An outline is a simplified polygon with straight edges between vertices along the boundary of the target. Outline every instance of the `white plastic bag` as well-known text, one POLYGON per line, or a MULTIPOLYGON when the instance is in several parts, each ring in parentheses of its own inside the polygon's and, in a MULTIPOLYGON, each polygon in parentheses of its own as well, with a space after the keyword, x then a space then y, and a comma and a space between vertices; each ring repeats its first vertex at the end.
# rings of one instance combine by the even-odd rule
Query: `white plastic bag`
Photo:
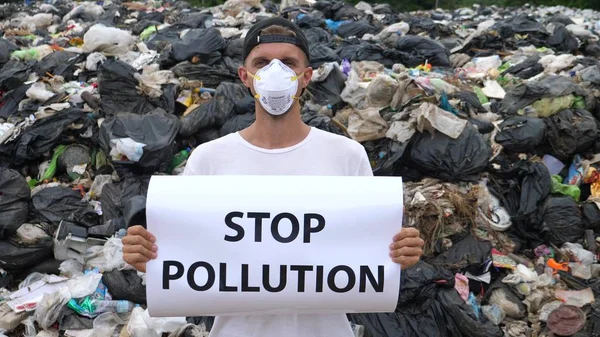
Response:
POLYGON ((90 337, 109 337, 113 335, 117 327, 126 325, 128 322, 116 314, 111 312, 106 312, 108 313, 103 313, 96 317, 93 322, 93 332, 90 337))
POLYGON ((61 309, 71 298, 71 293, 67 287, 62 287, 56 292, 44 295, 41 301, 38 302, 33 316, 42 329, 47 329, 55 323, 60 315, 61 309))
POLYGON ((23 337, 36 337, 37 333, 34 323, 33 317, 29 316, 29 317, 22 321, 21 324, 24 325, 25 329, 24 334, 23 332, 23 337))
POLYGON ((80 277, 78 276, 83 276, 83 271, 84 267, 83 264, 78 261, 74 260, 70 259, 72 260, 67 260, 62 262, 59 267, 59 269, 61 273, 61 275, 71 278, 80 277))
POLYGON ((477 72, 486 73, 491 70, 493 69, 497 69, 502 65, 502 61, 498 55, 492 55, 494 56, 484 57, 479 57, 473 58, 472 62, 474 63, 475 68, 477 72))
POLYGON ((97 288, 99 283, 102 278, 102 274, 98 273, 90 273, 67 281, 67 285, 71 293, 71 297, 76 299, 83 298, 93 293, 97 288))
POLYGON ((105 186, 110 183, 112 183, 112 175, 97 175, 94 180, 92 184, 88 193, 89 198, 95 200, 100 200, 102 191, 104 187, 105 186))
POLYGON ((368 83, 361 82, 358 72, 356 70, 352 69, 349 74, 346 83, 345 87, 341 93, 340 98, 345 102, 349 104, 356 109, 361 109, 366 108, 366 98, 368 83))
POLYGON ((101 52, 113 55, 124 54, 131 50, 131 48, 135 42, 135 40, 130 32, 112 27, 107 27, 101 24, 96 24, 89 29, 84 35, 84 42, 82 49, 84 53, 101 52))
POLYGON ((51 238, 43 229, 35 225, 25 223, 20 226, 17 231, 17 236, 20 242, 30 245, 34 245, 45 239, 50 240, 51 238))
POLYGON ((385 137, 388 127, 387 123, 381 116, 378 108, 367 108, 369 109, 357 110, 349 116, 347 132, 355 141, 361 142, 371 140, 376 140, 385 137))
POLYGON ((566 242, 562 247, 563 250, 566 250, 577 257, 577 258, 583 265, 588 266, 596 262, 596 255, 591 252, 583 248, 581 244, 566 242))
POLYGON ((127 331, 131 337, 159 337, 158 333, 153 329, 149 327, 144 319, 144 309, 140 307, 135 307, 131 313, 129 321, 127 327, 127 331))
POLYGON ((147 144, 139 143, 130 138, 122 138, 118 139, 111 139, 112 148, 110 154, 113 160, 119 160, 121 155, 126 156, 130 161, 138 162, 141 158, 143 154, 143 149, 147 144))
POLYGON ((397 81, 387 75, 382 74, 376 77, 369 85, 367 89, 367 99, 369 107, 381 107, 381 108, 389 106, 397 90, 399 85, 397 81))
POLYGON ((48 90, 47 91, 45 84, 42 82, 35 82, 26 92, 26 96, 37 101, 42 103, 53 97, 56 94, 52 92, 48 90))

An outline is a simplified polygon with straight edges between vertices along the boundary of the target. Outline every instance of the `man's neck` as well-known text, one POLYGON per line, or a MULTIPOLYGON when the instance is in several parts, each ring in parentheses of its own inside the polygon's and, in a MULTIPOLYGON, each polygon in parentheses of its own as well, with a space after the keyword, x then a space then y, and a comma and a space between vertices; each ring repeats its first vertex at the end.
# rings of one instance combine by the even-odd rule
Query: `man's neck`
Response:
POLYGON ((308 135, 310 131, 310 127, 304 123, 301 119, 300 109, 299 105, 295 105, 293 109, 284 116, 276 117, 271 116, 266 112, 262 110, 257 106, 256 120, 252 125, 244 130, 240 131, 240 135, 247 141, 257 147, 268 149, 274 149, 290 147, 302 142, 308 135))

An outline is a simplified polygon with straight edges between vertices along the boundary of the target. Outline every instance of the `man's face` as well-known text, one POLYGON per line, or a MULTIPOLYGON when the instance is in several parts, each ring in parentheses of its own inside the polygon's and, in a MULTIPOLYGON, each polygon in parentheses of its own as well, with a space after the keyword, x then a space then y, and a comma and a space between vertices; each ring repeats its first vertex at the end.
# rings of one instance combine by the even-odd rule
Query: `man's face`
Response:
POLYGON ((287 66, 293 70, 298 75, 304 72, 304 75, 298 79, 298 89, 296 96, 300 95, 302 91, 309 83, 313 72, 312 68, 308 65, 306 56, 300 48, 288 43, 266 43, 259 45, 252 49, 243 66, 238 69, 238 74, 243 83, 255 94, 253 79, 248 73, 255 74, 262 68, 268 65, 274 59, 278 59, 287 66))

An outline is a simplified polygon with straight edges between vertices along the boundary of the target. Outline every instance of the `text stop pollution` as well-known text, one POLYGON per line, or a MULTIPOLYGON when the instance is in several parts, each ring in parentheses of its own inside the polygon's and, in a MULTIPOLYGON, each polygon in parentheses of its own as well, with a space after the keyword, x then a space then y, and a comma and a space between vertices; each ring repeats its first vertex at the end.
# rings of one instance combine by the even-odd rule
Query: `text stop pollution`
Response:
MULTIPOLYGON (((338 265, 328 268, 322 265, 283 265, 275 266, 267 264, 262 264, 260 269, 262 282, 258 284, 250 284, 250 265, 243 263, 237 264, 233 267, 241 269, 241 280, 232 280, 227 278, 228 263, 212 264, 206 261, 197 261, 187 266, 176 260, 165 260, 162 264, 162 287, 165 291, 170 288, 170 282, 184 277, 188 285, 192 290, 200 292, 207 291, 218 287, 219 292, 266 292, 275 293, 283 291, 289 283, 297 284, 297 292, 302 293, 307 291, 306 283, 308 279, 313 279, 314 288, 309 291, 319 293, 323 292, 324 288, 336 293, 345 293, 355 291, 363 294, 369 288, 376 292, 383 292, 384 286, 385 265, 376 266, 362 265, 353 267, 345 265, 338 265), (242 286, 231 285, 231 281, 242 286), (273 275, 277 281, 272 283, 273 275), (287 282, 291 280, 296 282, 287 282)), ((317 235, 326 228, 326 220, 322 215, 314 213, 305 213, 301 222, 293 213, 279 213, 272 217, 270 213, 264 212, 250 212, 246 214, 238 211, 228 212, 224 219, 224 225, 235 232, 235 235, 225 235, 223 239, 228 242, 234 243, 248 238, 244 227, 236 223, 236 219, 246 218, 255 220, 254 225, 254 242, 261 243, 263 238, 263 228, 270 221, 270 235, 278 242, 284 244, 300 240, 308 245, 311 241, 311 235, 317 235), (282 227, 289 228, 291 224, 291 230, 288 235, 282 234, 282 227)))

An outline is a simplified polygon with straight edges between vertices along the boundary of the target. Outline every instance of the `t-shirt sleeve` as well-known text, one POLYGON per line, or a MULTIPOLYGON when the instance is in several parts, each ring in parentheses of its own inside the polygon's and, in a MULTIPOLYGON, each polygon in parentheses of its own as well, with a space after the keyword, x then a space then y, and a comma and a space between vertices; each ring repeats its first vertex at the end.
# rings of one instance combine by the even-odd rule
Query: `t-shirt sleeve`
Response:
POLYGON ((191 154, 188 159, 182 175, 186 176, 189 175, 199 175, 202 173, 198 172, 198 171, 197 167, 199 163, 199 158, 200 154, 198 150, 196 148, 191 154))
POLYGON ((365 149, 361 146, 360 157, 360 161, 358 167, 357 176, 373 176, 373 173, 371 165, 367 154, 365 149))

